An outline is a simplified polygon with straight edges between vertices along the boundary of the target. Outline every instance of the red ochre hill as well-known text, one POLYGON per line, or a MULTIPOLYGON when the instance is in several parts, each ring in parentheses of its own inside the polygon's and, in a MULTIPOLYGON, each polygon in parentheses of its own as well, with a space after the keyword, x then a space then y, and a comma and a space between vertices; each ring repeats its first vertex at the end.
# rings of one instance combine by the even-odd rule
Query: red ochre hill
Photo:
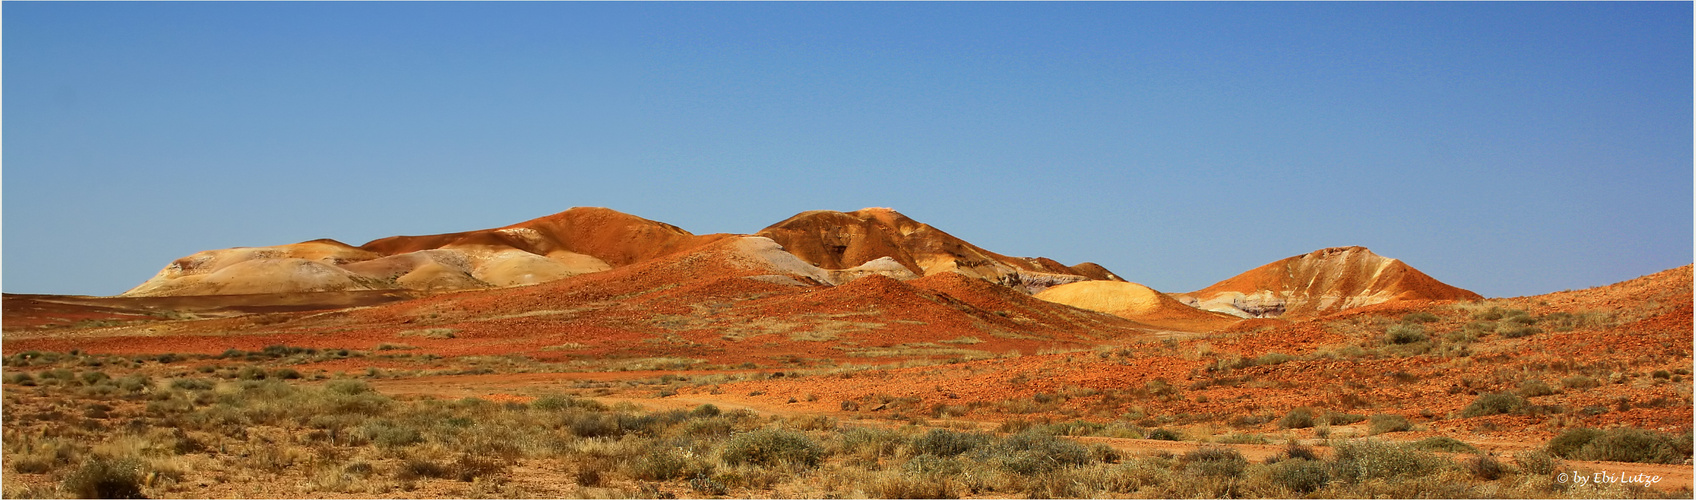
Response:
POLYGON ((1484 298, 1478 294, 1445 284, 1396 259, 1379 256, 1362 246, 1323 249, 1273 262, 1225 280, 1198 291, 1172 295, 1180 302, 1198 308, 1248 318, 1291 318, 1306 317, 1393 301, 1420 300, 1478 300, 1484 298))

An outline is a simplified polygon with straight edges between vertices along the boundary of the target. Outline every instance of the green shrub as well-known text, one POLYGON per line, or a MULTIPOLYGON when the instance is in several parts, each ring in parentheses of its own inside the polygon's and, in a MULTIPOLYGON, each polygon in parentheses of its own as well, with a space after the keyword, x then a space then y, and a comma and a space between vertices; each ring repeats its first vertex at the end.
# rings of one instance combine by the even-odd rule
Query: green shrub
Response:
POLYGON ((1461 417, 1468 418, 1501 414, 1511 414, 1522 410, 1526 405, 1526 401, 1519 396, 1506 392, 1481 395, 1461 411, 1461 417))
POLYGON ((1292 410, 1279 420, 1278 425, 1283 428, 1291 429, 1306 428, 1312 427, 1315 423, 1314 415, 1312 409, 1304 407, 1299 407, 1292 410))
POLYGON ((423 437, 418 430, 408 426, 401 425, 386 419, 370 421, 361 426, 359 432, 360 436, 368 440, 375 445, 386 448, 395 448, 412 445, 423 441, 423 437))
POLYGON ((1357 440, 1342 443, 1336 446, 1334 463, 1338 476, 1348 481, 1356 483, 1372 479, 1391 478, 1401 475, 1412 477, 1429 476, 1450 463, 1429 452, 1374 440, 1357 440))
POLYGON ((1385 341, 1391 344, 1402 345, 1427 341, 1428 339, 1422 327, 1414 324, 1398 324, 1390 327, 1386 332, 1385 341))
POLYGON ((705 470, 695 466, 688 458, 676 450, 663 450, 658 452, 644 454, 633 461, 630 467, 630 473, 631 477, 642 480, 667 481, 705 474, 705 470))
POLYGON ((724 461, 732 465, 749 464, 764 466, 787 464, 802 466, 809 468, 818 466, 824 452, 811 438, 798 432, 785 430, 761 429, 733 436, 725 445, 722 457, 724 461))
POLYGON ((1478 449, 1466 443, 1450 437, 1442 436, 1432 436, 1410 444, 1412 447, 1426 450, 1459 453, 1479 453, 1478 449))
POLYGON ((266 372, 261 368, 254 366, 245 366, 237 371, 236 378, 244 380, 262 380, 268 377, 267 376, 266 372))
POLYGON ((703 404, 698 406, 690 411, 690 416, 696 418, 714 417, 719 416, 722 412, 717 406, 710 404, 703 404))
POLYGON ((1690 438, 1632 428, 1615 428, 1603 432, 1587 442, 1580 450, 1577 458, 1588 460, 1668 464, 1681 463, 1690 456, 1690 438))
POLYGON ((1369 417, 1369 433, 1373 435, 1395 432, 1400 432, 1410 430, 1412 425, 1406 418, 1398 415, 1384 414, 1379 414, 1369 417))
POLYGON ((32 386, 36 385, 35 380, 28 372, 12 372, 4 375, 4 383, 9 384, 13 384, 25 386, 32 386))
POLYGON ((271 378, 291 380, 299 379, 303 376, 296 370, 291 368, 281 368, 272 372, 271 378))
POLYGON ((1321 461, 1303 459, 1299 460, 1286 460, 1267 466, 1267 474, 1273 483, 1296 493, 1305 495, 1312 493, 1326 486, 1331 480, 1331 466, 1321 461))
POLYGON ((1550 440, 1546 446, 1546 450, 1551 454, 1557 457, 1573 459, 1580 458, 1580 453, 1584 446, 1603 433, 1599 430, 1588 428, 1575 428, 1563 432, 1550 440))
POLYGON ((95 385, 109 380, 112 378, 107 374, 100 371, 93 371, 89 372, 84 372, 80 377, 84 384, 89 385, 95 385))
POLYGON ((913 455, 934 455, 940 457, 953 457, 973 450, 990 442, 992 437, 979 433, 966 433, 956 432, 944 429, 933 429, 927 433, 913 439, 909 446, 913 455))
POLYGON ((1074 442, 1043 433, 1025 432, 1008 437, 996 445, 981 448, 979 453, 999 462, 1005 468, 1015 473, 1028 475, 1045 473, 1069 465, 1082 465, 1092 460, 1093 455, 1087 448, 1074 442))
POLYGON ((94 498, 117 499, 146 498, 142 495, 143 477, 140 462, 134 459, 119 459, 95 458, 86 462, 61 482, 62 491, 75 498, 94 498))
POLYGON ((695 437, 705 437, 728 436, 734 431, 734 426, 730 420, 720 417, 700 418, 692 420, 685 424, 682 431, 684 435, 695 437))
POLYGON ((1179 459, 1186 473, 1200 476, 1234 478, 1240 476, 1247 466, 1247 460, 1241 453, 1234 449, 1213 447, 1203 447, 1182 455, 1179 459))

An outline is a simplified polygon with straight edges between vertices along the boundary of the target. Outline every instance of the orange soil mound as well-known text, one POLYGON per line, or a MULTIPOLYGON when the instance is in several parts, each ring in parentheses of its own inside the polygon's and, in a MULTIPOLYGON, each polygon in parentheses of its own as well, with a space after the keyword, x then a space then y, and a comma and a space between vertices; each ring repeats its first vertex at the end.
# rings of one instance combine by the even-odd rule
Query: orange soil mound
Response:
POLYGON ((804 212, 766 228, 755 234, 773 239, 802 260, 825 269, 847 269, 884 257, 892 259, 921 276, 950 271, 998 282, 1016 281, 1027 282, 1054 279, 1043 275, 1063 275, 1111 280, 1112 274, 1094 263, 1082 268, 1067 267, 1050 259, 1009 257, 986 250, 888 208, 867 208, 848 213, 824 210, 804 212))
POLYGON ((1100 281, 1086 281, 1057 286, 1038 293, 1035 298, 1085 309, 1101 312, 1168 329, 1193 332, 1212 331, 1228 327, 1241 319, 1225 314, 1201 310, 1187 306, 1157 291, 1137 283, 1100 281))
POLYGON ((1442 283, 1398 260, 1379 256, 1361 246, 1324 249, 1270 263, 1197 291, 1173 296, 1188 305, 1243 317, 1308 317, 1329 312, 1398 300, 1482 300, 1478 294, 1442 283))

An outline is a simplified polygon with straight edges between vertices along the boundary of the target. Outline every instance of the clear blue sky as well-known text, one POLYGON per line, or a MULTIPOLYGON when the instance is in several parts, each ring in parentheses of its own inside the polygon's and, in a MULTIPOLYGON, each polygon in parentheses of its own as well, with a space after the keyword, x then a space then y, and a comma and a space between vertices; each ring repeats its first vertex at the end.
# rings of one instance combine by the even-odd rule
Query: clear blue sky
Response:
POLYGON ((1362 245, 1486 296, 1526 295, 1608 284, 1692 262, 1692 4, 1683 3, 61 3, 3 4, 3 290, 11 293, 116 294, 140 283, 173 259, 204 249, 282 244, 324 237, 359 244, 379 237, 491 228, 579 206, 603 206, 702 232, 751 233, 800 211, 888 206, 999 253, 1101 263, 1124 277, 1164 291, 1192 291, 1267 262, 1329 246, 1362 245))

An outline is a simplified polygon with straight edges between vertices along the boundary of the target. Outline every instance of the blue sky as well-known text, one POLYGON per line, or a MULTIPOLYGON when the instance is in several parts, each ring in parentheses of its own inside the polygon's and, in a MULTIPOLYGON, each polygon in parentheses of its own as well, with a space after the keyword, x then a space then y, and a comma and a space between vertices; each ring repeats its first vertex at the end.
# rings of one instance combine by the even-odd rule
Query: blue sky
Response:
POLYGON ((282 244, 327 237, 358 244, 380 237, 497 227, 578 206, 604 206, 704 233, 751 233, 800 211, 888 206, 999 253, 1101 263, 1126 278, 1165 291, 1191 291, 1274 260, 1330 246, 1361 245, 1486 296, 1528 295, 1612 283, 1692 262, 1692 4, 1683 3, 60 3, 3 4, 3 290, 10 293, 115 294, 144 281, 173 259, 204 249, 282 244))

